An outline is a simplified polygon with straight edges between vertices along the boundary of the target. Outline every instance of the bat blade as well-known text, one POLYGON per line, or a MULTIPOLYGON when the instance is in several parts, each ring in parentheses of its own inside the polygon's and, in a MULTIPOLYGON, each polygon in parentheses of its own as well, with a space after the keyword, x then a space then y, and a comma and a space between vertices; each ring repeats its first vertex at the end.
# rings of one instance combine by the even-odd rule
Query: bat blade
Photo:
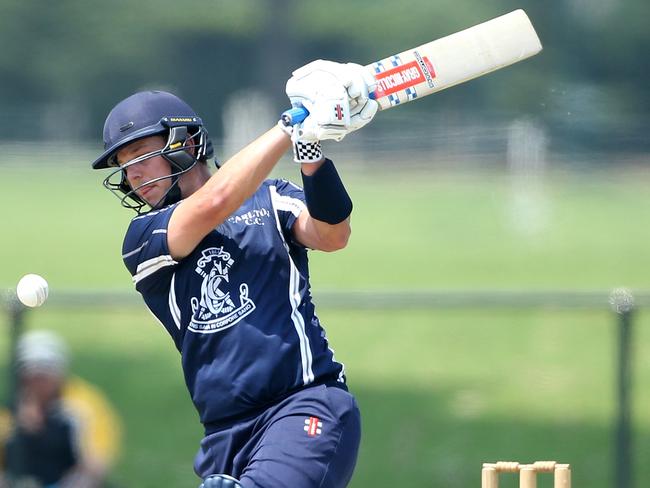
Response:
POLYGON ((540 52, 542 45, 526 13, 520 9, 488 21, 379 61, 365 67, 378 80, 375 95, 381 109, 387 109, 445 89, 492 72, 528 58, 540 52))
MULTIPOLYGON (((529 18, 523 10, 519 9, 499 17, 447 36, 372 63, 364 68, 376 79, 376 89, 370 96, 378 102, 380 110, 388 109, 451 87, 508 66, 533 56, 542 50, 542 45, 529 18)), ((303 107, 297 107, 282 113, 282 120, 288 125, 299 123, 309 114, 303 107)))

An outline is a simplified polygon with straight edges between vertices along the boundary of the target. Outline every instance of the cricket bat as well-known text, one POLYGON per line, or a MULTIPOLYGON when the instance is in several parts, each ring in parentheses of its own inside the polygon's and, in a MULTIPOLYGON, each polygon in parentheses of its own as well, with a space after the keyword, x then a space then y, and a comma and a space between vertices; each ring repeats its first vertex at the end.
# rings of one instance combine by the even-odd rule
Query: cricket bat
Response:
MULTIPOLYGON (((369 95, 379 103, 379 110, 385 110, 417 99, 484 75, 528 58, 542 51, 542 46, 533 26, 525 12, 520 9, 491 20, 367 65, 365 69, 376 79, 376 89, 369 95)), ((308 116, 308 111, 302 107, 296 107, 282 113, 282 120, 287 126, 299 123, 308 116)))

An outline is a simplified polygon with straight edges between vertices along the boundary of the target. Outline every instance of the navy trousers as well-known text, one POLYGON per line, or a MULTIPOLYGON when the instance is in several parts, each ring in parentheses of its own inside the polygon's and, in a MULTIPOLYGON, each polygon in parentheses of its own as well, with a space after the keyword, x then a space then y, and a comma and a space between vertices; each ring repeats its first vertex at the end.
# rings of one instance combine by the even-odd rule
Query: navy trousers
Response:
POLYGON ((243 488, 344 488, 349 483, 356 463, 361 431, 360 414, 354 397, 344 389, 337 386, 318 385, 298 391, 257 415, 206 436, 202 441, 194 466, 196 473, 203 478, 216 473, 228 474, 240 480, 243 488))

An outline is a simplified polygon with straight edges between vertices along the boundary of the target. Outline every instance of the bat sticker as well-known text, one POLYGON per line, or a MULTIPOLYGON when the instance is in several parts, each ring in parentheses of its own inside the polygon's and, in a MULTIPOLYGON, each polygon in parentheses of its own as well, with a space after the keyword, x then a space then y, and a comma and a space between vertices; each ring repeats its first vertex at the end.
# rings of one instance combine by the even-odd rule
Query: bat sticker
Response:
POLYGON ((426 57, 422 58, 416 50, 416 60, 382 72, 375 75, 377 86, 375 93, 375 98, 382 98, 426 82, 431 87, 433 87, 433 78, 435 75, 433 68, 426 57))

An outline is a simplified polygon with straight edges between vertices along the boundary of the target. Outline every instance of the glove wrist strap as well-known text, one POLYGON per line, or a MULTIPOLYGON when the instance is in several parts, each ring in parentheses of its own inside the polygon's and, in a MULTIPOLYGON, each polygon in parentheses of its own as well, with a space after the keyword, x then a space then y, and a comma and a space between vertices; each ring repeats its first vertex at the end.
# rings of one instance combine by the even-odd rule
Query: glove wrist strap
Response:
POLYGON ((296 141, 293 145, 294 161, 298 163, 314 163, 323 160, 323 154, 321 145, 318 141, 312 142, 296 141))

